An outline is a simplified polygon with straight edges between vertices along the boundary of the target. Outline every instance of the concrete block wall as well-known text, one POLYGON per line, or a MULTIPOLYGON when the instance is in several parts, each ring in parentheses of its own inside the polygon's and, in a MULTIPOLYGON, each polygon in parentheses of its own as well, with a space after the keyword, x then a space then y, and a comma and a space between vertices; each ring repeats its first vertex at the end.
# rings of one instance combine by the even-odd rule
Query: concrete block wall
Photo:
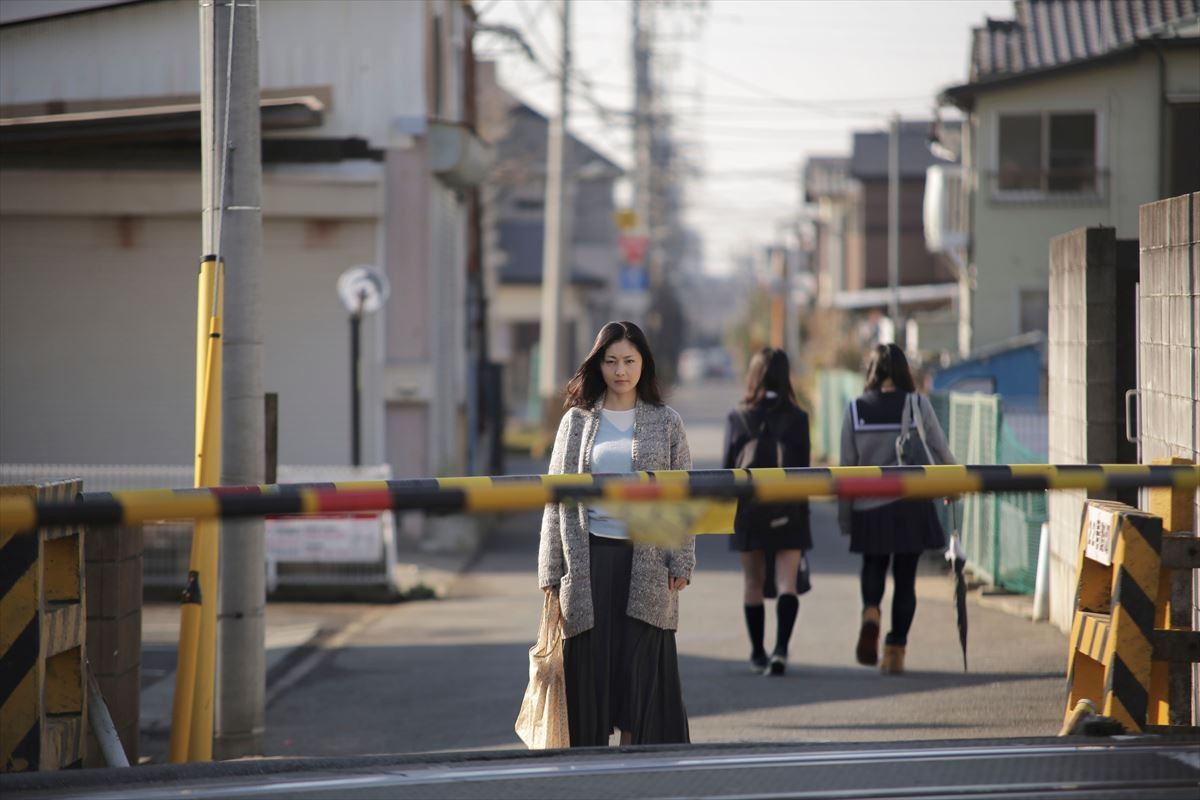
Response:
MULTIPOLYGON (((1116 450, 1113 431, 1119 420, 1114 400, 1117 375, 1115 353, 1117 348, 1116 303, 1117 242, 1114 228, 1086 228, 1066 233, 1051 240, 1050 252, 1048 369, 1049 391, 1049 433, 1048 454, 1050 463, 1106 463, 1115 460, 1116 450)), ((1085 491, 1051 492, 1047 501, 1050 532, 1050 622, 1061 629, 1069 630, 1073 618, 1077 552, 1085 491)))
MULTIPOLYGON (((1200 295, 1200 192, 1143 205, 1140 210, 1139 354, 1141 365, 1140 403, 1142 408, 1139 432, 1143 461, 1176 456, 1200 463, 1200 295)), ((1194 519, 1200 520, 1200 492, 1196 493, 1194 519)), ((1193 626, 1200 624, 1200 613, 1193 602, 1193 626)), ((1200 582, 1194 575, 1194 588, 1200 582)))
POLYGON ((1197 397, 1197 384, 1200 380, 1200 343, 1197 329, 1200 318, 1200 192, 1143 205, 1140 211, 1140 239, 1139 330, 1141 373, 1140 398, 1142 406, 1140 435, 1143 460, 1175 456, 1198 460, 1197 432, 1200 428, 1200 401, 1197 397))
MULTIPOLYGON (((142 621, 143 555, 143 533, 141 527, 90 529, 85 540, 85 560, 87 603, 87 654, 90 670, 96 679, 130 763, 137 764, 139 756, 139 735, 142 621)), ((105 766, 93 734, 89 728, 86 766, 105 766)))

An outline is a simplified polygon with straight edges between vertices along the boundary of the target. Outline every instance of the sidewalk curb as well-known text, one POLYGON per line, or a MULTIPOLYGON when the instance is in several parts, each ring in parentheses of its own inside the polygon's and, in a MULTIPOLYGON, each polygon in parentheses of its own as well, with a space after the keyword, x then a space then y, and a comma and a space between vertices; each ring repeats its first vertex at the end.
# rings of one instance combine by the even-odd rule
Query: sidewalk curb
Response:
POLYGON ((276 699, 298 683, 315 669, 331 654, 343 648, 350 639, 374 623, 388 611, 391 607, 384 605, 372 608, 350 623, 337 631, 325 636, 319 634, 297 649, 297 657, 284 660, 289 666, 279 670, 275 681, 268 679, 264 699, 264 707, 268 709, 276 699))
POLYGON ((983 607, 1001 611, 1022 618, 1031 623, 1045 622, 1033 620, 1033 599, 1031 595, 1017 594, 985 594, 982 590, 970 593, 975 602, 983 607))

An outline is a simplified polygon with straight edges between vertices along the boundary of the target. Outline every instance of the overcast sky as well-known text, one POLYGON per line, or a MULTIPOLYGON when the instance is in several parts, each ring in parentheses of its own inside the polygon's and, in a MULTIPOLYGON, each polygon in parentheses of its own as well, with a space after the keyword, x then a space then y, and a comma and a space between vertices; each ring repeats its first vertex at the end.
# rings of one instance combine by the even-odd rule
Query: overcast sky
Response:
MULTIPOLYGON (((688 179, 686 220, 705 238, 706 270, 719 273, 730 269, 730 253, 772 242, 781 223, 795 215, 799 200, 798 170, 809 155, 849 153, 852 131, 883 128, 892 111, 909 118, 930 118, 937 91, 966 79, 970 28, 991 18, 1012 18, 1012 0, 712 0, 701 13, 696 3, 676 2, 657 12, 658 28, 654 71, 677 118, 677 136, 702 175, 688 179)), ((619 113, 632 108, 631 7, 629 0, 572 0, 572 50, 579 81, 571 103, 570 131, 625 167, 633 165, 629 118, 619 113)), ((481 57, 493 56, 505 86, 531 105, 549 113, 555 106, 555 86, 547 68, 557 68, 560 42, 557 0, 478 0, 481 20, 518 27, 543 64, 538 66, 494 34, 477 38, 481 57)))

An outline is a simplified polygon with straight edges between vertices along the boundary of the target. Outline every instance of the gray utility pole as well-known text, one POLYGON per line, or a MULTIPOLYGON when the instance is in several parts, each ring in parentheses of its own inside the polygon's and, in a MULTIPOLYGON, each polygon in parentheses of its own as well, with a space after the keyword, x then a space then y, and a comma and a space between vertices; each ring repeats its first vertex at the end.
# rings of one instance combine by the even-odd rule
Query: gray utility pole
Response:
POLYGON ((543 403, 543 423, 550 430, 556 424, 563 387, 560 373, 562 324, 561 313, 563 279, 569 273, 571 232, 570 181, 567 169, 567 125, 569 105, 569 87, 571 60, 570 41, 570 0, 560 0, 561 44, 561 67, 559 76, 558 113, 551 119, 548 134, 544 212, 543 274, 540 339, 539 394, 543 403))
POLYGON ((643 19, 643 0, 632 0, 633 59, 634 67, 634 146, 635 150, 634 191, 634 205, 638 230, 647 237, 644 266, 649 270, 649 281, 652 291, 657 290, 662 281, 661 260, 655 257, 655 231, 652 219, 653 207, 653 157, 654 121, 652 117, 652 87, 650 77, 650 60, 649 37, 646 30, 654 10, 647 8, 643 19))
MULTIPOLYGON (((261 145, 258 65, 258 0, 200 0, 203 242, 204 253, 216 253, 225 261, 225 291, 222 454, 221 483, 225 485, 257 484, 264 479, 264 415, 260 297, 262 235, 261 218, 261 145)), ((225 759, 263 753, 265 674, 264 639, 265 585, 265 545, 262 519, 221 523, 219 570, 217 677, 215 695, 214 758, 225 759)))
POLYGON ((899 293, 900 243, 899 224, 900 202, 900 146, 901 124, 899 115, 893 114, 890 121, 888 172, 888 258, 889 316, 893 324, 893 335, 895 343, 902 344, 904 335, 899 314, 899 293))

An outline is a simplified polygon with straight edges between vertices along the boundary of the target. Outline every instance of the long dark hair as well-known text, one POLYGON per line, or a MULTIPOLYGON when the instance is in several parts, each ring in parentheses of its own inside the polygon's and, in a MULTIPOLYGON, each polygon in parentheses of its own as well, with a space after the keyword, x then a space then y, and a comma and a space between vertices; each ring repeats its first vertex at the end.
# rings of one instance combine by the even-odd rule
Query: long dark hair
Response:
POLYGON ((642 370, 636 389, 638 398, 647 403, 662 405, 662 400, 656 377, 655 362, 645 335, 637 325, 628 321, 614 321, 604 325, 598 333, 592 348, 567 385, 564 409, 580 406, 590 408, 603 396, 607 388, 601 368, 605 352, 615 341, 628 340, 639 352, 642 359, 642 370))
POLYGON ((751 358, 747 371, 746 390, 741 403, 747 407, 753 407, 763 400, 769 391, 777 394, 780 398, 796 405, 796 398, 791 382, 789 358, 784 350, 769 347, 764 347, 751 358))
POLYGON ((895 344, 879 344, 873 348, 866 372, 866 390, 879 392, 884 381, 890 378, 897 390, 911 393, 916 391, 914 382, 907 359, 901 349, 895 344))

